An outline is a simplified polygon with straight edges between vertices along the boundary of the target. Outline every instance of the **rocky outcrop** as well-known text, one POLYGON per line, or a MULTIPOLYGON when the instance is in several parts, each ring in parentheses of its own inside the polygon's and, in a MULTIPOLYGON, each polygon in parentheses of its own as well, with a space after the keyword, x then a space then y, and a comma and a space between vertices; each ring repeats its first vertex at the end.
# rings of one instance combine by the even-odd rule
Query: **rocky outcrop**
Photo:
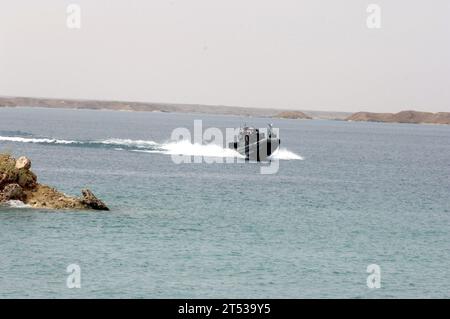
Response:
POLYGON ((418 124, 422 123, 427 124, 450 124, 450 113, 446 112, 434 113, 427 112, 407 111, 403 111, 398 113, 379 113, 361 112, 355 113, 346 119, 348 121, 367 121, 376 122, 399 123, 409 123, 418 124))
POLYGON ((284 111, 279 113, 278 113, 272 117, 278 118, 289 119, 313 119, 301 111, 284 111))
POLYGON ((34 208, 59 209, 82 209, 109 210, 107 206, 100 200, 88 189, 82 190, 82 197, 72 197, 60 192, 53 188, 45 185, 37 183, 37 176, 30 170, 31 166, 31 161, 25 157, 20 157, 16 160, 8 154, 0 154, 0 203, 12 200, 21 200, 26 204, 34 208))

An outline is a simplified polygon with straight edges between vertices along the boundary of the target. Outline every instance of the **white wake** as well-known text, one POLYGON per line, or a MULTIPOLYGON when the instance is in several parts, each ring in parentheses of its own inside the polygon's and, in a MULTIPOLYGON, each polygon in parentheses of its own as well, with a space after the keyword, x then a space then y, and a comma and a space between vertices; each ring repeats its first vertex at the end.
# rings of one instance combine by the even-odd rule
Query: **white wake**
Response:
POLYGON ((305 159, 301 156, 285 148, 280 148, 276 150, 271 156, 272 159, 287 160, 303 160, 305 159))
POLYGON ((13 137, 5 136, 0 136, 0 141, 13 142, 27 143, 46 144, 78 144, 83 142, 68 140, 53 139, 47 138, 33 138, 17 137, 11 136, 13 137))
POLYGON ((7 200, 5 204, 10 207, 15 208, 30 208, 31 206, 26 204, 19 200, 7 200))
MULTIPOLYGON (((184 141, 160 143, 150 140, 138 140, 113 138, 102 140, 92 140, 86 141, 46 138, 39 138, 15 136, 0 136, 0 141, 20 143, 32 143, 48 145, 62 145, 80 147, 94 147, 111 148, 118 151, 129 151, 149 153, 156 153, 170 155, 201 156, 206 157, 229 158, 243 158, 245 157, 236 151, 216 144, 204 144, 192 143, 189 141, 184 141)), ((281 160, 304 160, 301 156, 285 148, 280 148, 275 151, 270 158, 281 160)))

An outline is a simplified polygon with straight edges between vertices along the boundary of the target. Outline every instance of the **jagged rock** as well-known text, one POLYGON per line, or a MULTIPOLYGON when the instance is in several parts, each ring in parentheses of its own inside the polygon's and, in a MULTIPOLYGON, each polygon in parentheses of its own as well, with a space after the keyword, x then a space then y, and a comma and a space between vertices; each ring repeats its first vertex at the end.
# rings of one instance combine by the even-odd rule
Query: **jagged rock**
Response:
POLYGON ((15 163, 15 168, 18 169, 24 169, 29 170, 31 167, 31 162, 27 157, 23 156, 22 156, 18 158, 15 163))
POLYGON ((13 200, 23 200, 24 195, 23 190, 21 186, 17 184, 10 184, 6 186, 5 186, 2 192, 2 197, 4 201, 13 200))
POLYGON ((82 197, 81 201, 86 205, 91 208, 97 210, 109 210, 109 208, 100 200, 88 189, 83 189, 82 192, 82 197))

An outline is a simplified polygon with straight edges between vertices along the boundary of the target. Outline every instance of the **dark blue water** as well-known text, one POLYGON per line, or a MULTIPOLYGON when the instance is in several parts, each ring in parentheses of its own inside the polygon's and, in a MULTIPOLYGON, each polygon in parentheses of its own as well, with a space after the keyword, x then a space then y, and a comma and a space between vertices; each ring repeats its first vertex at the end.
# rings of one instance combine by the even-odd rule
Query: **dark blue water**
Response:
MULTIPOLYGON (((89 187, 110 206, 111 212, 50 211, 5 207, 0 208, 0 297, 118 298, 123 297, 155 298, 270 297, 307 298, 450 297, 450 126, 415 125, 321 121, 271 120, 279 128, 284 150, 277 174, 260 175, 261 164, 175 164, 167 152, 172 129, 179 127, 193 128, 194 119, 202 119, 205 127, 236 127, 244 122, 265 128, 267 119, 185 114, 10 108, 0 108, 0 150, 29 157, 41 183, 52 185, 69 194, 77 195, 82 188, 89 187), (81 289, 68 289, 66 283, 66 266, 77 263, 81 268, 81 289), (381 269, 381 289, 369 289, 366 284, 368 264, 378 264, 381 269)), ((208 154, 215 150, 205 149, 208 154)))

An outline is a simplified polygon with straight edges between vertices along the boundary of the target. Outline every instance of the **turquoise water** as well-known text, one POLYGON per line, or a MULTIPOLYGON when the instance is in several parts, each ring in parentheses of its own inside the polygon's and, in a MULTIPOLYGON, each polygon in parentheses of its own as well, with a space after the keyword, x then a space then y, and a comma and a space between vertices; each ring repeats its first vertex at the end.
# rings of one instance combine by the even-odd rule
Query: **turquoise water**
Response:
MULTIPOLYGON (((177 127, 192 128, 194 119, 202 119, 205 127, 236 127, 244 122, 265 128, 267 119, 187 114, 9 108, 0 108, 0 150, 30 157, 40 181, 75 196, 86 185, 110 206, 111 212, 49 211, 7 207, 0 208, 0 298, 7 298, 124 298, 260 298, 349 298, 450 297, 450 126, 442 126, 321 121, 273 120, 274 126, 280 128, 283 150, 277 175, 260 175, 260 164, 175 164, 168 154, 173 147, 169 140, 172 130, 177 127), (81 268, 81 289, 69 289, 66 285, 66 266, 77 263, 81 268), (381 289, 369 289, 366 284, 368 264, 378 264, 381 269, 381 289)), ((209 155, 222 155, 218 149, 201 149, 209 155)), ((181 150, 191 152, 188 144, 181 150)))

